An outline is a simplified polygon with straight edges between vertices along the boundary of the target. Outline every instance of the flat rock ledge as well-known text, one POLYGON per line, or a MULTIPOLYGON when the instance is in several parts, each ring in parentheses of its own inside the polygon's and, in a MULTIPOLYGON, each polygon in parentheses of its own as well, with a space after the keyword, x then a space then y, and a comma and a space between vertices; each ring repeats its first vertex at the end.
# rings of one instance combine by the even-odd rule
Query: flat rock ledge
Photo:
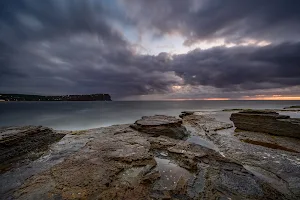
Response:
POLYGON ((0 172, 6 171, 15 164, 21 160, 25 160, 23 162, 29 159, 33 159, 40 156, 40 152, 47 150, 48 146, 49 145, 61 139, 66 134, 56 133, 51 129, 46 127, 38 126, 27 126, 23 127, 8 127, 0 129, 0 164, 1 162, 0 168, 0 172))
POLYGON ((300 119, 295 118, 291 118, 285 115, 281 115, 276 112, 264 110, 247 110, 236 113, 232 113, 230 118, 233 122, 236 128, 243 130, 256 132, 260 132, 267 133, 280 136, 285 136, 289 137, 300 138, 300 119))
MULTIPOLYGON (((120 125, 91 130, 77 136, 91 138, 89 142, 71 155, 67 157, 60 163, 44 171, 31 176, 19 186, 4 193, 5 199, 78 199, 124 199, 128 200, 149 199, 161 200, 166 199, 188 200, 197 199, 251 199, 255 200, 272 199, 288 199, 266 182, 262 181, 252 173, 239 164, 223 157, 217 152, 202 146, 164 136, 154 137, 149 134, 144 134, 131 128, 127 125, 120 125)), ((26 170, 18 170, 14 173, 26 173, 26 170)), ((59 155, 66 150, 62 149, 55 155, 59 155)), ((42 158, 36 162, 43 162, 42 158)), ((60 142, 64 142, 65 136, 60 142)))
MULTIPOLYGON (((284 151, 284 156, 278 157, 282 150, 275 150, 240 142, 235 136, 221 133, 223 131, 228 131, 226 123, 217 121, 213 118, 207 116, 191 115, 184 117, 183 122, 192 135, 197 134, 202 137, 211 138, 221 151, 216 151, 207 147, 201 143, 179 139, 185 137, 187 130, 183 127, 181 119, 173 117, 157 115, 156 116, 144 117, 131 125, 118 125, 75 132, 63 132, 67 134, 57 142, 53 142, 41 157, 22 166, 17 166, 4 173, 0 173, 0 193, 1 199, 17 199, 21 200, 36 199, 93 199, 160 200, 164 199, 185 200, 205 199, 209 200, 238 199, 261 200, 270 199, 286 200, 299 199, 299 153, 284 151), (265 157, 268 153, 270 158, 265 157)), ((47 135, 56 132, 42 126, 38 133, 32 134, 37 137, 42 130, 47 135)), ((15 133, 15 129, 11 128, 2 135, 15 133)), ((293 143, 293 150, 298 151, 297 143, 293 143)), ((14 146, 18 146, 22 140, 17 140, 14 146)), ((281 145, 290 144, 290 141, 286 140, 281 145)), ((24 129, 28 130, 28 128, 17 128, 17 132, 24 129)))
POLYGON ((184 126, 182 126, 182 120, 175 117, 169 116, 160 115, 156 115, 154 116, 145 116, 138 120, 132 125, 130 127, 141 132, 155 136, 159 136, 162 135, 177 139, 182 139, 188 136, 187 132, 184 126))

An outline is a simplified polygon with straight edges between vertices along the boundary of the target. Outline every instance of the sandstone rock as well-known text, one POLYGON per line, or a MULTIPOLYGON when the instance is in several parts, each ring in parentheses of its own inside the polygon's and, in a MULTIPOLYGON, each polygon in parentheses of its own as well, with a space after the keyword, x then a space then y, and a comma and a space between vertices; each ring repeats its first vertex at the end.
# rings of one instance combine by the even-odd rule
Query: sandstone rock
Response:
POLYGON ((182 120, 171 116, 157 115, 153 116, 148 116, 142 117, 142 119, 136 121, 131 127, 141 132, 156 136, 164 135, 173 138, 178 139, 182 139, 186 137, 188 135, 186 131, 185 127, 182 126, 182 120))
POLYGON ((273 111, 255 110, 248 110, 240 112, 236 113, 233 113, 230 118, 238 129, 257 132, 262 132, 271 134, 284 136, 291 137, 300 138, 300 119, 295 118, 291 118, 285 115, 281 115, 273 111))
MULTIPOLYGON (((69 135, 73 137, 93 137, 86 145, 67 157, 61 162, 42 172, 33 175, 24 182, 20 182, 22 185, 8 191, 3 195, 4 199, 126 199, 130 200, 143 199, 219 199, 223 198, 240 199, 286 199, 284 195, 277 191, 243 168, 243 166, 223 157, 217 152, 207 148, 184 141, 164 136, 155 137, 130 129, 128 125, 122 125, 90 130, 80 135, 69 135)), ((15 170, 17 174, 29 173, 25 170, 15 170)), ((0 175, 1 185, 2 180, 0 175)))
MULTIPOLYGON (((251 144, 243 143, 236 139, 232 143, 224 142, 218 147, 233 150, 223 156, 218 152, 201 145, 191 143, 187 141, 174 139, 163 134, 155 134, 151 133, 169 128, 181 127, 181 120, 172 117, 165 121, 174 123, 163 123, 167 116, 151 117, 148 124, 153 124, 156 119, 155 125, 164 127, 149 129, 150 133, 130 128, 129 125, 118 125, 85 131, 78 134, 70 133, 60 141, 61 145, 53 156, 53 147, 45 159, 39 159, 27 168, 19 168, 4 174, 0 174, 0 194, 3 199, 115 199, 126 199, 130 200, 143 199, 176 199, 180 200, 199 199, 293 199, 293 197, 300 197, 297 192, 299 179, 297 160, 288 157, 290 152, 286 153, 287 158, 285 162, 271 163, 267 169, 276 173, 280 173, 277 177, 284 177, 287 193, 283 193, 281 185, 274 185, 261 178, 263 175, 250 167, 244 168, 242 159, 249 158, 249 165, 252 161, 257 167, 264 164, 254 162, 263 162, 262 156, 258 157, 259 153, 255 148, 253 155, 249 156, 251 152, 241 153, 244 147, 251 144), (28 174, 31 169, 41 165, 46 161, 47 165, 55 159, 57 156, 61 161, 33 174, 22 180, 17 180, 18 184, 4 190, 3 186, 11 181, 16 182, 15 177, 21 174, 28 174), (70 146, 76 146, 76 140, 84 140, 75 150, 65 154, 70 141, 75 142, 70 146), (277 167, 288 164, 289 169, 277 167), (290 189, 296 196, 288 196, 290 189), (287 162, 295 162, 295 165, 287 162), (232 161, 229 156, 234 157, 232 161)), ((215 132, 221 123, 214 124, 217 120, 210 118, 201 118, 197 117, 186 121, 186 123, 191 122, 190 126, 201 126, 197 130, 203 129, 206 135, 214 137, 219 136, 215 132)), ((224 139, 233 139, 228 135, 224 135, 224 139)), ((148 128, 145 118, 142 124, 148 128)), ((193 115, 185 117, 189 119, 193 115)), ((134 124, 139 127, 142 125, 134 124)))
POLYGON ((263 147, 279 150, 297 153, 300 153, 300 140, 294 138, 281 136, 276 136, 265 133, 256 132, 252 132, 239 130, 234 135, 241 141, 252 144, 256 145, 265 146, 263 147))
POLYGON ((190 126, 194 127, 193 130, 189 130, 191 133, 191 135, 204 135, 209 132, 211 131, 215 131, 225 129, 231 128, 233 127, 232 123, 229 123, 217 121, 217 120, 209 115, 200 115, 192 114, 194 115, 189 115, 185 117, 184 117, 183 121, 184 125, 190 127, 190 126))
MULTIPOLYGON (((205 132, 205 134, 199 134, 202 138, 211 142, 218 148, 216 148, 225 158, 230 158, 243 165, 248 170, 264 181, 268 183, 278 191, 286 196, 286 199, 300 199, 300 170, 300 164, 299 153, 300 140, 291 137, 275 136, 270 134, 257 132, 252 132, 241 130, 235 133, 234 128, 213 131, 212 127, 213 127, 219 123, 216 119, 204 115, 198 116, 192 115, 184 118, 184 125, 190 130, 194 130, 194 135, 201 132, 201 130, 210 130, 205 132)), ((233 181, 228 180, 225 172, 221 179, 226 182, 228 181, 228 186, 224 187, 232 191, 234 187, 238 190, 242 190, 247 193, 249 192, 244 186, 240 187, 234 183, 241 183, 241 180, 238 178, 233 181)), ((206 164, 211 165, 212 160, 204 158, 200 160, 206 164)), ((225 192, 224 195, 221 199, 229 199, 225 192)), ((229 171, 233 169, 225 166, 223 168, 229 171)), ((257 192, 261 189, 253 189, 257 192)), ((277 199, 277 197, 269 198, 270 199, 277 199)), ((213 197, 212 195, 208 199, 213 197)), ((241 197, 236 199, 242 199, 241 197)))
POLYGON ((39 127, 33 126, 29 126, 25 127, 12 127, 4 128, 0 129, 0 155, 1 171, 4 171, 12 165, 17 162, 25 158, 29 158, 34 159, 38 153, 42 151, 47 149, 48 145, 62 138, 66 134, 55 133, 52 129, 45 127, 37 126, 39 127))

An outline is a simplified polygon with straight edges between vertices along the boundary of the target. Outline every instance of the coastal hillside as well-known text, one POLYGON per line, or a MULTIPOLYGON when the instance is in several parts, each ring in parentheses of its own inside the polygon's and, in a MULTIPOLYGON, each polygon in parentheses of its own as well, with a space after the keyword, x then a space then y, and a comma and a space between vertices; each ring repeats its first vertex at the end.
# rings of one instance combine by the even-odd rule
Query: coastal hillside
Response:
POLYGON ((0 94, 0 101, 111 101, 111 96, 108 94, 98 94, 80 95, 72 95, 52 96, 45 96, 37 95, 17 94, 0 94))

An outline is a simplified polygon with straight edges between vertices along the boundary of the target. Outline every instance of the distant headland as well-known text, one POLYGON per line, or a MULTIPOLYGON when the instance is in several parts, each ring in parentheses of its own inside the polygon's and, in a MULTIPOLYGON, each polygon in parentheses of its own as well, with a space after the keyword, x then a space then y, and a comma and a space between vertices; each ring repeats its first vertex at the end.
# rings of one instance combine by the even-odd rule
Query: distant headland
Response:
POLYGON ((32 95, 24 94, 0 94, 0 101, 111 101, 111 96, 108 94, 98 94, 80 95, 72 95, 52 96, 32 95))

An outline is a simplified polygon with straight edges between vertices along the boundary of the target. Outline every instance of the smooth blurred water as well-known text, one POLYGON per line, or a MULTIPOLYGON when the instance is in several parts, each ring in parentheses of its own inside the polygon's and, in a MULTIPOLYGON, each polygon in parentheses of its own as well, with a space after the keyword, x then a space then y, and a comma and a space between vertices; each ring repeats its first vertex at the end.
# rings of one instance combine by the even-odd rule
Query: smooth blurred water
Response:
POLYGON ((148 115, 161 114, 177 116, 184 110, 196 110, 215 111, 234 108, 270 109, 281 108, 294 105, 300 105, 300 101, 124 101, 100 102, 93 101, 89 102, 0 102, 0 126, 42 125, 61 130, 76 130, 93 128, 118 124, 131 123, 143 116, 148 115))

